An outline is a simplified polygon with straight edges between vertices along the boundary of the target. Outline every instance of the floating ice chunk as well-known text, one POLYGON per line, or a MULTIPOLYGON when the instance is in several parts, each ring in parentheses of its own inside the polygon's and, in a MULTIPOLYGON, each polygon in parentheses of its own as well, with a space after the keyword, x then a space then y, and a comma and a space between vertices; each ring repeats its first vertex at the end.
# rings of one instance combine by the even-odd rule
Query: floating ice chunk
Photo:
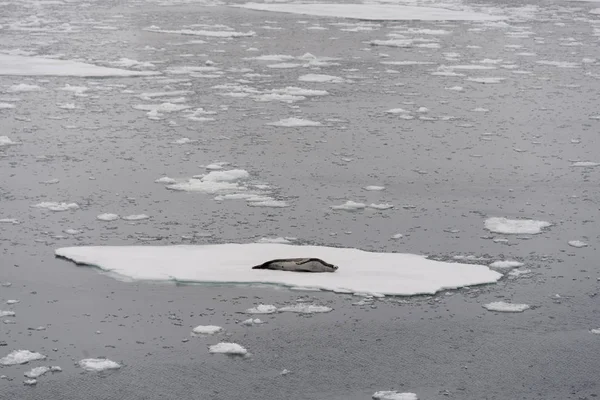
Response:
POLYGON ((14 311, 4 311, 0 310, 0 317, 8 317, 6 316, 12 317, 16 315, 14 311))
POLYGON ((244 59, 250 60, 267 61, 273 62, 278 61, 280 61, 279 62, 292 60, 296 57, 289 55, 271 54, 273 55, 263 55, 255 57, 249 57, 244 59))
POLYGON ((392 204, 385 203, 379 204, 375 204, 373 203, 368 206, 368 207, 374 209, 381 210, 385 210, 390 209, 394 207, 392 204))
POLYGON ((546 221, 530 220, 512 220, 501 217, 494 217, 486 219, 485 223, 485 228, 492 232, 504 234, 539 234, 542 230, 542 229, 550 227, 552 224, 546 221))
POLYGON ((344 79, 336 76, 321 74, 306 74, 299 77, 298 80, 304 82, 329 83, 343 83, 344 79))
POLYGON ((118 369, 122 366, 116 362, 112 361, 108 359, 96 358, 89 358, 87 359, 83 359, 78 363, 80 367, 87 371, 94 372, 99 372, 107 370, 118 369))
POLYGON ((98 215, 96 218, 101 221, 106 221, 106 222, 118 220, 120 218, 119 215, 110 213, 105 213, 98 215))
POLYGON ((282 237, 270 238, 263 237, 258 240, 257 243, 273 243, 286 244, 290 244, 293 242, 287 238, 282 237))
POLYGON ((148 100, 159 97, 172 97, 183 96, 191 94, 194 94, 195 92, 187 90, 172 90, 174 91, 154 92, 145 92, 138 95, 141 99, 148 100))
POLYGON ((296 68, 302 66, 302 64, 296 63, 278 63, 274 64, 270 64, 266 66, 269 68, 276 69, 283 69, 296 68))
POLYGON ((148 215, 144 214, 134 214, 136 215, 131 215, 122 217, 123 220, 130 221, 138 221, 147 219, 151 218, 148 215))
POLYGON ((587 247, 588 245, 587 243, 579 240, 572 240, 574 241, 569 241, 568 244, 570 246, 577 248, 587 247))
POLYGON ((368 252, 356 249, 278 244, 249 243, 189 246, 102 246, 96 247, 82 246, 57 249, 56 255, 83 264, 92 265, 117 275, 138 280, 168 281, 177 280, 192 282, 259 284, 269 283, 287 286, 313 287, 328 290, 346 289, 354 292, 381 293, 387 295, 408 295, 434 293, 440 290, 494 282, 504 276, 482 265, 451 263, 430 260, 423 256, 409 254, 368 252), (271 260, 290 258, 320 258, 341 268, 333 274, 303 274, 291 272, 267 270, 252 270, 252 266, 271 260))
POLYGON ((200 179, 196 179, 192 178, 185 182, 181 182, 172 184, 167 186, 167 189, 179 191, 200 192, 210 194, 212 194, 224 191, 245 190, 240 185, 234 182, 225 182, 205 181, 200 179))
POLYGON ((254 319, 250 318, 241 322, 242 325, 250 326, 258 324, 262 324, 263 322, 259 319, 254 319))
POLYGON ((507 78, 499 77, 468 77, 466 80, 468 81, 485 84, 496 84, 500 83, 506 79, 507 78))
POLYGON ((278 200, 274 200, 254 201, 250 201, 253 199, 249 199, 248 206, 255 207, 276 208, 285 208, 290 206, 287 202, 278 200))
POLYGON ((51 371, 50 367, 42 366, 40 367, 36 367, 24 373, 25 376, 29 378, 36 379, 45 374, 51 371))
POLYGON ((408 113, 410 112, 406 110, 401 108, 394 108, 386 111, 386 113, 393 114, 401 114, 408 113))
POLYGON ((270 126, 281 127, 317 127, 322 126, 322 123, 315 121, 293 117, 285 119, 283 119, 277 122, 268 123, 266 124, 270 126))
POLYGON ((590 333, 595 334, 596 334, 600 335, 600 328, 596 328, 598 329, 592 329, 591 328, 590 333))
POLYGON ((505 312, 522 312, 530 308, 530 305, 524 304, 506 303, 508 302, 498 301, 499 302, 494 302, 483 305, 483 307, 490 311, 505 312))
POLYGON ((28 379, 23 381, 24 385, 29 386, 33 386, 37 384, 37 380, 35 379, 28 379))
POLYGON ((138 105, 134 105, 133 108, 138 110, 147 111, 158 113, 169 113, 183 110, 191 108, 188 106, 180 104, 175 104, 167 102, 160 104, 138 105))
POLYGON ((23 83, 11 86, 7 89, 7 92, 11 93, 28 92, 32 92, 44 90, 44 89, 37 85, 31 85, 23 83))
POLYGON ((588 168, 600 166, 600 163, 587 161, 579 161, 581 162, 576 162, 572 163, 571 167, 583 167, 588 168))
POLYGON ((271 93, 276 94, 295 96, 303 97, 324 96, 329 94, 327 91, 323 90, 310 89, 306 89, 298 87, 289 86, 281 89, 275 89, 271 90, 271 93))
POLYGON ((570 68, 568 69, 580 68, 580 64, 572 62, 560 61, 539 60, 535 63, 542 65, 553 66, 560 68, 570 68))
POLYGON ((11 304, 16 304, 20 302, 19 300, 8 300, 7 299, 6 304, 13 305, 11 304))
POLYGON ((0 219, 0 223, 6 223, 17 224, 21 223, 16 219, 12 218, 2 218, 4 219, 0 219))
POLYGON ((28 350, 14 350, 6 356, 0 359, 0 365, 8 366, 13 365, 24 364, 32 361, 41 360, 47 357, 37 352, 32 352, 28 350))
POLYGON ((89 88, 84 86, 73 86, 69 84, 65 84, 65 86, 61 88, 59 88, 59 90, 64 91, 66 91, 74 93, 75 95, 82 96, 85 92, 89 90, 89 88))
POLYGON ((516 269, 511 271, 510 271, 508 275, 512 277, 518 278, 519 277, 523 275, 527 275, 532 273, 533 272, 529 269, 524 269, 522 270, 516 269))
POLYGON ((405 236, 402 234, 398 234, 400 233, 392 235, 392 237, 391 238, 396 240, 399 239, 403 238, 405 236))
POLYGON ((215 334, 222 331, 223 329, 222 327, 218 326, 211 325, 207 325, 205 326, 201 325, 194 328, 193 327, 192 334, 195 335, 210 335, 215 334))
POLYGON ((159 183, 170 184, 176 183, 176 180, 172 178, 168 177, 163 177, 154 181, 155 183, 159 183))
POLYGON ((102 67, 90 64, 67 60, 61 60, 38 57, 27 57, 18 55, 0 54, 0 75, 31 76, 66 76, 89 77, 123 77, 156 75, 160 74, 159 72, 147 71, 136 71, 121 69, 102 67))
POLYGON ((470 111, 477 112, 489 112, 489 109, 484 108, 480 107, 478 107, 473 109, 470 111))
POLYGON ((362 189, 369 191, 382 191, 386 188, 383 186, 370 185, 365 187, 362 189))
POLYGON ((253 96, 254 99, 259 102, 278 101, 289 103, 293 103, 293 102, 305 100, 307 98, 304 96, 296 96, 288 94, 267 93, 262 95, 253 96))
MULTIPOLYGON (((0 110, 7 109, 14 109, 16 106, 13 104, 8 103, 0 102, 0 110)), ((1 137, 5 137, 7 136, 3 136, 1 137)))
POLYGON ((16 142, 12 141, 9 137, 5 136, 0 136, 0 147, 2 146, 9 145, 13 145, 20 144, 20 142, 16 142))
POLYGON ((431 62, 421 61, 383 61, 380 63, 384 65, 404 66, 408 66, 427 65, 431 65, 436 63, 431 62))
POLYGON ((331 209, 337 210, 352 211, 361 210, 365 208, 367 206, 363 203, 360 203, 352 201, 348 200, 350 201, 346 201, 346 203, 339 205, 330 206, 331 209))
POLYGON ((489 267, 493 268, 504 269, 514 268, 523 266, 524 264, 520 262, 516 261, 513 261, 504 260, 500 261, 496 261, 490 264, 489 267))
POLYGON ((74 235, 82 233, 82 231, 74 229, 66 229, 64 232, 68 234, 74 235))
POLYGON ((209 353, 217 353, 235 355, 245 355, 249 352, 244 347, 240 345, 235 343, 222 342, 215 345, 209 346, 209 353))
POLYGON ((306 304, 299 303, 292 306, 288 306, 282 307, 277 310, 280 312, 292 312, 305 314, 320 313, 326 313, 332 311, 332 308, 325 306, 320 306, 316 305, 306 304))
POLYGON ((276 312, 277 311, 277 307, 273 305, 269 305, 259 304, 258 306, 251 308, 247 309, 245 313, 256 314, 271 314, 276 312))
POLYGON ((422 7, 398 5, 368 4, 310 3, 306 4, 298 3, 247 3, 231 6, 263 11, 279 12, 319 16, 379 21, 386 20, 392 20, 455 21, 470 21, 474 20, 485 21, 492 21, 504 19, 504 17, 495 16, 468 11, 456 11, 443 8, 422 7))
POLYGON ((144 29, 146 31, 158 33, 177 34, 183 35, 200 36, 212 37, 225 38, 231 38, 250 37, 255 35, 255 32, 251 31, 247 32, 223 31, 194 30, 189 29, 175 30, 164 30, 159 28, 153 27, 149 27, 144 29))
POLYGON ((120 60, 114 61, 109 62, 109 64, 117 67, 130 68, 153 68, 157 67, 153 64, 149 62, 144 62, 126 58, 121 58, 120 60))
POLYGON ((212 171, 207 174, 201 178, 203 181, 216 182, 231 182, 244 179, 249 179, 250 175, 246 170, 240 169, 233 169, 235 170, 219 171, 212 171))
POLYGON ((397 391, 379 391, 372 394, 372 399, 377 400, 418 400, 418 396, 414 393, 406 392, 402 393, 397 391))
POLYGON ((79 209, 79 207, 77 203, 70 203, 60 202, 62 203, 54 202, 43 202, 32 206, 32 207, 37 208, 42 208, 47 209, 51 211, 58 212, 73 210, 79 209))

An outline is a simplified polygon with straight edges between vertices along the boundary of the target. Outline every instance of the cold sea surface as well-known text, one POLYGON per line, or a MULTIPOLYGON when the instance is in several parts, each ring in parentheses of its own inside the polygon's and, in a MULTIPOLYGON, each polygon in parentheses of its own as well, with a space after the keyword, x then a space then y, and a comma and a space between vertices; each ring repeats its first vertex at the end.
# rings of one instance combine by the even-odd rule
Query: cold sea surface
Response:
POLYGON ((265 399, 368 400, 378 391, 413 393, 420 399, 594 399, 600 394, 600 268, 598 219, 600 215, 600 3, 578 1, 478 2, 372 2, 339 8, 282 3, 202 2, 184 0, 68 1, 0 0, 0 365, 0 400, 130 399, 265 399), (149 283, 54 257, 56 249, 74 246, 154 246, 261 242, 353 248, 374 252, 421 254, 440 261, 489 265, 503 276, 495 283, 415 296, 392 296, 296 290, 275 285, 181 282, 175 277, 149 283), (33 379, 32 367, 57 367, 33 379), (31 353, 40 353, 39 359, 16 365, 31 353), (387 7, 411 6, 395 13, 387 7), (516 229, 513 220, 530 221, 516 229))

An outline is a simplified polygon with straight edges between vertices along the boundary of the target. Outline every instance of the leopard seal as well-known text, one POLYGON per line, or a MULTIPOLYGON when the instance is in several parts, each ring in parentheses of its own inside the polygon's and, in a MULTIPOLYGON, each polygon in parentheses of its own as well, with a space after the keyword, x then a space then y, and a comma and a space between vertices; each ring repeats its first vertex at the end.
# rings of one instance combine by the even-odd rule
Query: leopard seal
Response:
POLYGON ((259 265, 252 267, 252 269, 265 269, 296 272, 309 272, 313 273, 330 272, 334 272, 339 268, 336 266, 328 263, 318 258, 292 258, 288 259, 279 259, 271 260, 259 265))

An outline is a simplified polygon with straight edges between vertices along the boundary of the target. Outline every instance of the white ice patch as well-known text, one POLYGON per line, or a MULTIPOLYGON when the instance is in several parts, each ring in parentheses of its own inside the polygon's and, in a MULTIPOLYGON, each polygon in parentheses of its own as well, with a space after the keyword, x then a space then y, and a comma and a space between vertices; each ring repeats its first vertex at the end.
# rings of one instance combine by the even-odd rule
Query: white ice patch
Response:
POLYGON ((501 278, 502 274, 491 270, 486 266, 435 261, 419 255, 396 253, 377 253, 348 248, 251 243, 190 246, 84 246, 57 249, 55 254, 78 263, 95 266, 118 275, 138 280, 169 281, 176 280, 195 282, 262 284, 269 283, 295 287, 301 286, 319 288, 325 290, 349 290, 353 292, 379 293, 393 295, 432 294, 440 290, 494 282, 501 278), (269 270, 253 270, 251 266, 260 265, 269 260, 288 258, 319 258, 340 267, 335 273, 309 274, 269 270))
POLYGON ((215 345, 209 346, 209 353, 217 353, 235 355, 245 355, 248 353, 247 349, 240 345, 235 343, 222 342, 215 345))
POLYGON ((325 17, 331 17, 381 21, 382 20, 400 20, 449 21, 453 20, 460 21, 470 21, 477 20, 481 21, 500 20, 505 18, 468 11, 456 11, 443 8, 436 8, 398 5, 368 4, 342 4, 312 3, 307 4, 297 3, 248 3, 239 5, 230 5, 233 7, 237 7, 260 11, 267 11, 309 15, 325 17))
POLYGON ((14 350, 6 356, 0 359, 0 365, 8 366, 13 365, 24 364, 32 361, 41 360, 47 357, 37 352, 32 352, 28 350, 14 350))
POLYGON ((103 67, 90 64, 67 60, 61 60, 38 57, 28 57, 16 55, 0 54, 0 75, 29 76, 65 76, 88 77, 124 77, 156 75, 161 73, 149 71, 135 71, 103 67))
POLYGON ((367 206, 363 203, 355 202, 349 200, 348 202, 347 200, 344 204, 331 206, 329 207, 334 210, 355 211, 364 209, 367 206))
POLYGON ((572 163, 571 167, 577 167, 590 168, 600 166, 600 163, 587 161, 578 161, 580 162, 576 162, 572 163))
POLYGON ((14 311, 6 311, 0 310, 0 317, 14 317, 16 315, 14 311))
POLYGON ((386 188, 383 186, 370 185, 363 188, 363 189, 367 191, 382 191, 386 188))
POLYGON ((322 74, 306 74, 300 76, 297 80, 304 82, 327 83, 342 83, 346 80, 337 76, 328 75, 322 74))
POLYGON ((100 372, 102 371, 121 368, 121 365, 113 361, 106 359, 89 358, 82 360, 78 363, 80 367, 87 371, 94 372, 100 372))
POLYGON ((175 112, 191 108, 190 107, 182 104, 175 104, 166 102, 161 104, 138 105, 134 105, 133 108, 139 110, 152 112, 159 113, 168 113, 175 112))
POLYGON ((278 127, 317 127, 322 126, 322 123, 301 118, 291 117, 292 118, 283 119, 279 121, 265 124, 267 125, 278 127))
POLYGON ((7 92, 12 93, 27 92, 31 92, 40 91, 44 89, 37 85, 31 85, 22 83, 16 85, 10 86, 7 90, 7 92))
POLYGON ((192 334, 195 335, 210 335, 215 334, 222 331, 223 329, 222 327, 213 325, 201 325, 194 328, 193 327, 192 334))
POLYGON ((144 214, 137 214, 133 215, 130 215, 122 217, 123 220, 130 221, 136 221, 145 220, 150 218, 148 215, 144 214))
POLYGON ((325 306, 321 306, 309 304, 305 304, 299 303, 301 304, 296 304, 292 306, 285 306, 278 309, 279 312, 291 312, 305 314, 322 313, 326 313, 332 311, 332 308, 325 306))
POLYGON ((156 183, 171 184, 176 183, 176 180, 172 178, 168 177, 162 177, 154 181, 156 183))
POLYGON ((498 302, 494 302, 483 305, 483 307, 490 311, 503 312, 511 312, 515 313, 518 312, 522 312, 530 308, 530 305, 524 304, 506 303, 508 302, 499 301, 498 302))
POLYGON ((477 83, 486 84, 498 84, 505 80, 507 78, 499 77, 470 77, 465 80, 477 83))
POLYGON ((587 247, 588 245, 587 243, 579 240, 568 241, 568 245, 576 248, 580 248, 587 247))
POLYGON ((484 224, 486 229, 492 232, 503 234, 537 234, 541 233, 542 229, 550 227, 552 224, 546 221, 530 220, 512 220, 501 217, 493 217, 487 219, 484 224))
POLYGON ((176 30, 169 30, 161 29, 157 27, 149 27, 144 29, 145 31, 157 33, 178 34, 182 35, 201 36, 209 37, 226 38, 231 38, 250 37, 255 35, 255 32, 251 31, 247 32, 223 31, 195 30, 188 29, 176 30))
POLYGON ((247 309, 245 313, 254 314, 271 314, 277 312, 277 307, 273 305, 269 305, 259 304, 258 306, 251 308, 247 309))
POLYGON ((36 367, 24 373, 24 377, 25 376, 32 379, 36 379, 45 374, 51 371, 50 367, 42 366, 40 367, 36 367))
POLYGON ((489 267, 493 268, 502 269, 507 269, 519 267, 523 266, 524 264, 520 262, 516 261, 513 261, 503 260, 501 261, 496 261, 490 264, 489 267))
POLYGON ((34 208, 38 208, 47 209, 51 211, 58 212, 73 210, 79 209, 79 205, 77 203, 55 202, 43 202, 32 206, 34 208))
POLYGON ((368 207, 373 209, 380 210, 385 210, 390 209, 394 207, 392 204, 385 203, 377 204, 373 203, 368 206, 368 207))
MULTIPOLYGON (((14 109, 16 106, 13 104, 8 103, 0 102, 0 110, 14 109)), ((2 136, 2 137, 7 138, 6 136, 2 136)))
POLYGON ((418 396, 414 393, 406 392, 402 393, 397 391, 378 391, 373 394, 372 397, 373 400, 418 400, 418 396))
POLYGON ((287 238, 282 237, 270 238, 263 237, 258 240, 257 243, 267 243, 290 244, 294 241, 287 238))
POLYGON ((600 328, 596 328, 598 329, 592 329, 591 328, 590 333, 595 334, 596 334, 600 335, 600 328))
POLYGON ((259 319, 254 319, 250 318, 241 322, 242 325, 249 326, 261 324, 264 323, 259 319))
POLYGON ((20 142, 16 142, 7 136, 0 136, 0 146, 4 146, 20 144, 20 142))
POLYGON ((119 215, 110 213, 104 213, 102 214, 101 214, 96 217, 98 220, 108 222, 117 220, 120 218, 119 215))

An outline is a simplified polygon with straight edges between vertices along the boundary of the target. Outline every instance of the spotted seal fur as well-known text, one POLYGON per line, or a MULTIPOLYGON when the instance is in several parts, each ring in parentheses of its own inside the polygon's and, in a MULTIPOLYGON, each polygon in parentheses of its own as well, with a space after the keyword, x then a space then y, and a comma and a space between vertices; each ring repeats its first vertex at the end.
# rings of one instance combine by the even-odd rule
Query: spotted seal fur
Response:
POLYGON ((252 269, 265 269, 286 271, 319 273, 324 272, 334 272, 339 268, 336 266, 328 263, 318 258, 291 258, 289 259, 279 259, 271 260, 259 265, 252 267, 252 269))

